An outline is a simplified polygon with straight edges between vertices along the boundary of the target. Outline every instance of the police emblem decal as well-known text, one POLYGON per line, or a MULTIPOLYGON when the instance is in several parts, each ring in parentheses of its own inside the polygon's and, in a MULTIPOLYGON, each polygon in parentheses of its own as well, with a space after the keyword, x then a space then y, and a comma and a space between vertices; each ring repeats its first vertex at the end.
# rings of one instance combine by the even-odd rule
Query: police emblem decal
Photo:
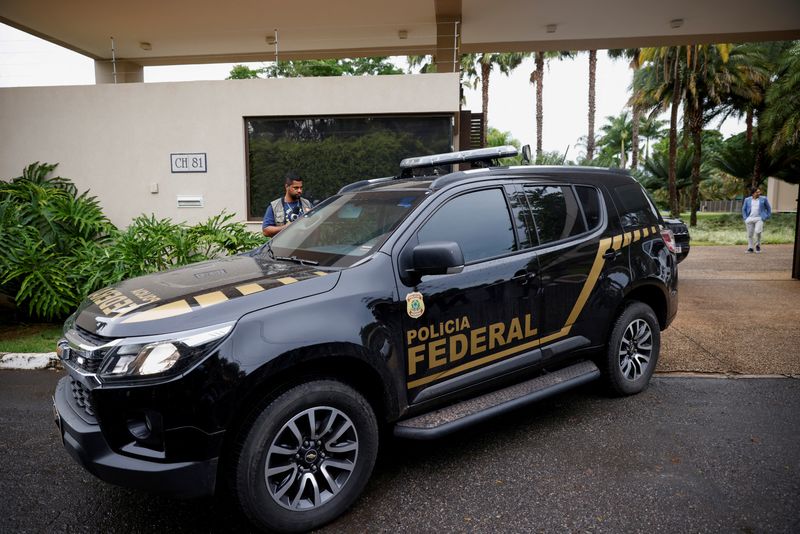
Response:
POLYGON ((407 308, 407 312, 410 317, 415 319, 420 317, 424 314, 425 308, 422 294, 418 292, 413 292, 406 295, 407 308))

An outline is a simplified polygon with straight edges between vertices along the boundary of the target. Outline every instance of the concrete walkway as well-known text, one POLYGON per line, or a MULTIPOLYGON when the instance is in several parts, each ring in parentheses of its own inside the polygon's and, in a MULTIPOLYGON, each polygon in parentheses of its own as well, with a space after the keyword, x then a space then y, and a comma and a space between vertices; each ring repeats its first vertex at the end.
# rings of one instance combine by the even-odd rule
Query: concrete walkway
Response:
POLYGON ((761 254, 745 254, 745 246, 715 246, 693 247, 687 259, 679 265, 679 312, 673 324, 662 334, 662 346, 658 372, 716 373, 727 375, 785 375, 800 376, 800 281, 791 278, 792 245, 766 245, 761 254))

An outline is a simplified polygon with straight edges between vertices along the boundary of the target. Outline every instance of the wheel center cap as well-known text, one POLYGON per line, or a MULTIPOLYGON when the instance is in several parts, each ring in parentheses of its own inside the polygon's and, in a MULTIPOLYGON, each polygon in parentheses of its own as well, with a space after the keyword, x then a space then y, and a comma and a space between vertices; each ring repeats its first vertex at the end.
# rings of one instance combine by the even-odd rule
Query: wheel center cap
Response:
POLYGON ((303 457, 304 461, 309 464, 313 463, 317 460, 319 455, 318 454, 316 450, 312 449, 311 449, 307 451, 306 451, 303 457))

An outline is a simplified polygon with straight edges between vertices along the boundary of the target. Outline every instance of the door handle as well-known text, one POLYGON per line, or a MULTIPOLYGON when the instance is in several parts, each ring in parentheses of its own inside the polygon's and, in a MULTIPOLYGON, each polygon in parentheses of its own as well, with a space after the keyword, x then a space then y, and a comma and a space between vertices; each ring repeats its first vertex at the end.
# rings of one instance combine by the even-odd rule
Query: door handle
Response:
POLYGON ((520 271, 513 276, 511 280, 517 280, 521 285, 525 285, 532 281, 537 275, 537 273, 528 271, 520 271))

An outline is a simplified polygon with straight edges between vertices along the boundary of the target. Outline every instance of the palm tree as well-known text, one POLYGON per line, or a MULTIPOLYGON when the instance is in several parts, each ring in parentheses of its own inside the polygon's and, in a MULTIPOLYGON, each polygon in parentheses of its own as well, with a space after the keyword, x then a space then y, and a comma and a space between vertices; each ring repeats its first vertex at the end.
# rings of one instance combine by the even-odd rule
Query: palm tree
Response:
POLYGON ((677 156, 677 126, 678 108, 682 99, 683 81, 681 63, 683 47, 660 47, 641 49, 640 58, 644 66, 637 71, 634 76, 634 105, 639 105, 656 113, 665 110, 668 106, 670 110, 668 185, 669 194, 669 206, 671 213, 675 217, 679 216, 679 210, 675 180, 675 168, 677 156))
POLYGON ((588 120, 587 147, 586 159, 591 161, 594 157, 595 143, 595 138, 594 133, 595 125, 596 91, 595 87, 596 81, 597 50, 589 50, 589 79, 588 102, 588 120))
POLYGON ((618 116, 606 116, 606 123, 599 129, 604 133, 598 142, 598 147, 600 150, 597 160, 599 164, 609 166, 614 165, 624 169, 627 162, 627 153, 630 146, 632 123, 628 111, 623 111, 618 116))
MULTIPOLYGON (((632 112, 631 153, 631 169, 637 170, 639 162, 639 145, 640 131, 642 113, 641 106, 631 103, 632 112)), ((635 72, 640 66, 640 48, 632 48, 628 49, 612 49, 608 50, 608 54, 611 59, 615 59, 624 58, 629 60, 629 67, 635 72)))
POLYGON ((491 71, 495 65, 502 74, 509 75, 513 70, 519 66, 527 54, 523 53, 483 53, 469 56, 474 58, 473 64, 476 63, 480 66, 480 75, 482 95, 482 102, 483 124, 481 146, 487 146, 486 138, 488 126, 489 87, 491 71))
POLYGON ((542 156, 543 120, 543 95, 544 73, 545 63, 554 58, 562 59, 575 57, 573 53, 568 51, 536 51, 534 55, 535 57, 535 70, 531 72, 530 78, 530 82, 536 86, 536 91, 535 95, 536 103, 536 131, 537 135, 536 148, 536 156, 537 162, 542 156))
POLYGON ((644 165, 645 174, 640 178, 640 182, 645 188, 654 193, 660 191, 669 190, 669 176, 672 171, 675 176, 675 189, 679 206, 681 195, 686 189, 691 187, 692 181, 692 161, 693 157, 692 150, 680 149, 676 151, 675 166, 671 172, 670 167, 670 161, 669 154, 662 151, 655 152, 652 158, 646 159, 644 165))
POLYGON ((784 51, 778 63, 777 77, 772 85, 767 89, 766 98, 766 107, 763 118, 765 127, 771 132, 772 143, 769 147, 773 150, 779 150, 787 146, 800 146, 800 42, 795 42, 792 47, 784 51))

